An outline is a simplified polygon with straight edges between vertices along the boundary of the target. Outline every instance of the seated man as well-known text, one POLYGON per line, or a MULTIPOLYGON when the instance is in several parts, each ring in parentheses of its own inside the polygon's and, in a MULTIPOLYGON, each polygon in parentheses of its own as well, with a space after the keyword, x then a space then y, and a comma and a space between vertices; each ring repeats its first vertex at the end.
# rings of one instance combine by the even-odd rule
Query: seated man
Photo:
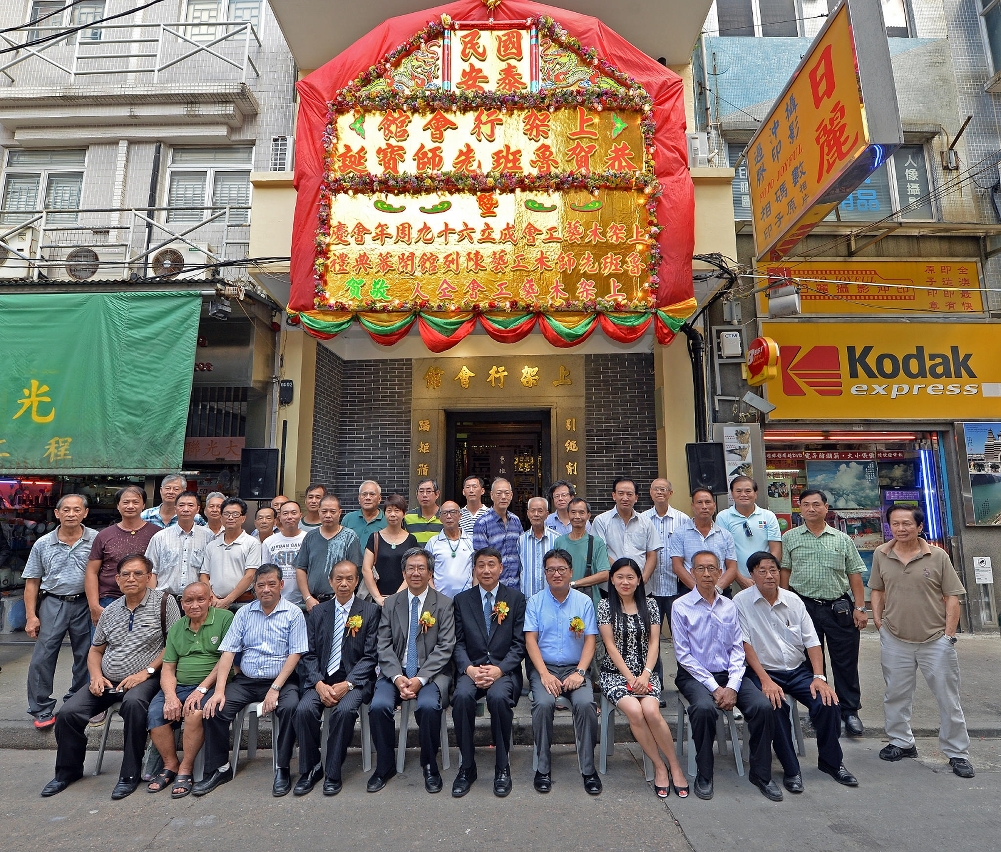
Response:
POLYGON ((298 669, 301 697, 295 712, 295 727, 299 748, 300 777, 293 790, 295 796, 307 795, 322 776, 324 795, 332 796, 342 791, 341 770, 361 705, 369 702, 374 689, 380 609, 377 605, 355 596, 362 575, 356 565, 346 560, 334 564, 330 578, 335 599, 315 605, 306 618, 309 649, 301 658, 298 669), (325 766, 320 763, 321 723, 325 708, 332 708, 325 766))
POLYGON ((441 715, 448 697, 451 678, 451 660, 455 642, 455 632, 452 600, 429 586, 435 561, 426 550, 416 547, 406 551, 402 558, 403 574, 407 589, 388 596, 384 602, 378 637, 378 654, 381 673, 370 706, 370 727, 377 754, 377 766, 367 785, 367 792, 379 792, 396 773, 395 758, 394 713, 401 700, 416 700, 416 719, 419 731, 420 755, 426 790, 430 793, 440 792, 443 785, 437 763, 440 740, 441 715))
POLYGON ((54 796, 82 777, 87 744, 86 729, 90 718, 121 701, 119 713, 124 723, 124 756, 119 779, 112 793, 112 799, 122 799, 134 792, 141 781, 141 763, 146 740, 147 718, 150 703, 159 690, 159 674, 167 632, 172 624, 180 618, 180 612, 172 596, 147 587, 152 567, 143 554, 122 556, 117 565, 117 580, 122 596, 105 605, 98 620, 88 658, 90 688, 77 691, 63 705, 56 718, 55 733, 57 748, 55 777, 41 791, 43 797, 54 796))
MULTIPOLYGON (((233 614, 228 610, 210 607, 211 589, 204 583, 196 581, 184 587, 181 604, 185 614, 168 631, 160 681, 161 689, 149 706, 148 723, 151 739, 163 759, 164 768, 149 786, 150 792, 159 792, 172 784, 172 798, 184 798, 192 789, 194 760, 203 746, 202 702, 212 695, 215 684, 221 644, 233 620, 233 614), (184 722, 182 735, 183 761, 177 755, 174 729, 184 722)), ((178 499, 179 511, 185 505, 178 499)))
POLYGON ((220 647, 223 653, 218 664, 216 683, 226 687, 218 690, 204 705, 205 756, 203 780, 193 786, 194 796, 203 796, 232 779, 233 772, 228 759, 230 726, 239 711, 249 704, 262 702, 264 715, 274 711, 277 734, 275 763, 277 767, 272 792, 277 797, 286 795, 291 789, 289 766, 294 743, 293 717, 299 698, 295 669, 301 657, 308 649, 305 619, 301 610, 282 597, 282 571, 277 565, 267 563, 256 569, 254 588, 256 600, 240 609, 220 647), (232 681, 228 682, 235 655, 242 652, 240 671, 232 681))
POLYGON ((779 586, 780 568, 778 559, 768 551, 751 553, 746 566, 754 585, 738 593, 733 600, 738 610, 749 677, 772 704, 775 716, 774 749, 784 769, 784 786, 792 793, 804 792, 800 766, 793 743, 790 716, 784 700, 785 692, 808 707, 811 722, 816 732, 819 757, 818 768, 845 786, 857 786, 858 782, 842 764, 843 754, 839 741, 841 713, 837 697, 823 673, 824 665, 823 652, 813 622, 799 596, 779 586))
POLYGON ((494 548, 484 548, 474 553, 474 578, 479 585, 461 593, 454 600, 456 642, 454 656, 459 675, 452 700, 455 735, 462 759, 452 790, 453 797, 463 797, 477 778, 474 743, 476 704, 484 695, 491 719, 491 732, 495 753, 494 794, 500 797, 508 796, 512 788, 508 755, 511 743, 513 712, 522 690, 522 661, 525 655, 524 623, 526 599, 520 591, 498 583, 503 567, 500 552, 494 548))
POLYGON ((571 702, 576 740, 585 790, 592 795, 600 795, 603 787, 594 765, 594 749, 598 739, 599 728, 592 683, 588 671, 594 655, 598 632, 593 604, 589 595, 570 588, 573 557, 564 550, 552 550, 543 557, 544 572, 548 586, 530 599, 526 607, 525 626, 526 651, 534 667, 530 672, 533 734, 538 754, 538 764, 533 786, 540 794, 551 791, 551 745, 556 699, 565 694, 571 702))
POLYGON ((718 710, 731 710, 736 705, 744 715, 748 727, 749 779, 772 801, 782 801, 783 793, 771 778, 771 747, 774 725, 771 703, 745 675, 745 656, 738 614, 732 601, 722 596, 717 588, 722 572, 716 553, 703 550, 691 555, 691 570, 696 586, 694 590, 676 600, 672 609, 672 631, 678 666, 675 685, 689 702, 688 713, 696 751, 697 773, 693 791, 700 799, 711 799, 713 795, 713 750, 718 710))

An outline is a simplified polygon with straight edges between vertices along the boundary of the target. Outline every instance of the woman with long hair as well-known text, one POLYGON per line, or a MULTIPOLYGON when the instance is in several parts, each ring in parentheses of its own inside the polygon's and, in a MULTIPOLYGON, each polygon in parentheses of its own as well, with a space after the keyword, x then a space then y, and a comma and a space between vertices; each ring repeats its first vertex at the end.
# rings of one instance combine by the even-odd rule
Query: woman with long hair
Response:
POLYGON ((681 799, 689 795, 687 780, 677 758, 671 732, 660 711, 659 698, 662 686, 653 670, 659 653, 661 619, 656 601, 647 596, 640 568, 632 558, 617 559, 610 569, 608 595, 597 607, 597 622, 606 652, 600 664, 599 673, 602 692, 627 718, 636 740, 655 767, 654 789, 659 799, 667 798, 672 788, 681 799), (666 766, 661 754, 667 757, 666 766))

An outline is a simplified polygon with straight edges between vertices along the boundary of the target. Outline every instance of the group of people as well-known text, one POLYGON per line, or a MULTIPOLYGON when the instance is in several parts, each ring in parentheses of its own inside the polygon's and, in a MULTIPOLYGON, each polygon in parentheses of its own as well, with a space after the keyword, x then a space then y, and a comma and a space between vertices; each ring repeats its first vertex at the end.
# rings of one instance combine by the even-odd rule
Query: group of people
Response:
MULTIPOLYGON (((229 755, 232 724, 244 707, 257 703, 274 718, 275 796, 306 795, 321 781, 325 796, 340 793, 343 764, 359 714, 367 711, 377 760, 366 790, 380 792, 396 773, 395 710, 413 701, 425 787, 430 794, 444 789, 438 762, 443 714, 450 704, 461 763, 450 792, 463 797, 477 779, 474 727, 478 702, 486 704, 494 749, 494 794, 504 797, 513 789, 509 758, 514 710, 528 682, 536 757, 535 791, 552 790, 550 746, 558 699, 572 711, 582 785, 593 796, 603 791, 593 758, 599 730, 595 688, 626 717, 636 741, 653 763, 656 796, 690 795, 664 715, 661 630, 668 623, 677 660, 676 688, 687 706, 698 766, 691 792, 703 800, 713 797, 713 742, 718 711, 740 710, 745 719, 750 780, 772 801, 784 798, 772 775, 772 751, 779 759, 787 792, 802 793, 803 780, 792 739, 789 708, 804 703, 817 734, 818 768, 846 787, 859 783, 844 766, 840 735, 863 735, 858 667, 859 631, 867 625, 861 559, 849 536, 827 524, 827 496, 812 488, 799 495, 803 524, 781 535, 774 514, 756 505, 757 483, 742 475, 731 483, 732 506, 716 515, 716 495, 695 489, 691 518, 670 506, 671 483, 658 478, 650 485, 651 509, 636 513, 637 485, 629 476, 612 482, 613 508, 592 518, 589 504, 563 480, 527 503, 528 530, 511 510, 512 483, 494 478, 487 507, 483 480, 470 476, 463 484, 464 507, 440 499, 433 479, 417 482, 417 506, 367 480, 358 488, 359 509, 342 516, 340 500, 317 483, 308 486, 303 505, 282 495, 256 512, 253 534, 246 532, 248 507, 243 500, 210 493, 203 509, 181 476, 167 476, 161 486, 162 503, 146 510, 143 489, 127 486, 116 497, 121 522, 96 534, 84 525, 88 509, 84 495, 64 495, 55 512, 60 526, 36 542, 24 573, 28 634, 37 639, 28 677, 28 707, 38 729, 56 726, 56 773, 41 795, 54 796, 83 775, 87 727, 116 705, 125 727, 124 759, 112 799, 124 798, 139 788, 147 731, 163 762, 148 791, 170 790, 173 798, 205 795, 234 777, 229 755), (51 694, 58 647, 68 632, 74 656, 72 684, 57 715, 51 694), (204 776, 195 783, 194 759, 204 749, 204 776), (298 742, 298 777, 293 784, 290 761, 298 742), (832 684, 826 678, 824 646, 830 656, 832 684), (183 721, 180 756, 175 734, 183 721)), ((890 762, 918 754, 908 721, 919 667, 940 701, 941 745, 957 776, 972 777, 955 646, 962 586, 945 552, 921 539, 923 516, 914 506, 892 506, 886 516, 894 538, 876 551, 869 585, 887 686, 884 706, 889 743, 879 755, 890 762)))

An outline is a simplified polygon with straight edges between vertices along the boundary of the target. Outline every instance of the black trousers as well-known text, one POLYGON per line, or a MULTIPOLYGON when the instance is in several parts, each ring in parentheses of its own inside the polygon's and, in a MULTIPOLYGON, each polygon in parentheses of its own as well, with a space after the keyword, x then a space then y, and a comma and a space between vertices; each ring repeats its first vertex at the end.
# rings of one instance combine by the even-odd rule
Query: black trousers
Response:
MULTIPOLYGON (((395 709, 401 702, 400 695, 394 684, 384 677, 380 677, 377 682, 369 713, 371 734, 377 754, 376 774, 385 777, 395 768, 395 709)), ((437 765, 437 756, 440 746, 442 699, 438 685, 430 681, 417 693, 415 716, 418 727, 420 747, 420 762, 422 766, 437 765)))
POLYGON ((147 718, 149 705, 160 689, 159 674, 146 681, 122 693, 105 692, 99 696, 93 695, 87 687, 80 689, 63 704, 56 717, 55 734, 57 746, 55 779, 70 781, 80 778, 83 774, 87 742, 86 730, 89 719, 120 701, 121 705, 119 712, 124 724, 124 752, 120 778, 139 778, 147 733, 147 718))
MULTIPOLYGON (((748 728, 749 766, 750 775, 758 780, 767 781, 771 779, 771 751, 774 728, 774 716, 770 702, 745 674, 738 692, 736 704, 743 714, 748 728)), ((679 665, 676 680, 676 686, 689 702, 688 712, 696 753, 697 770, 699 775, 708 780, 713 779, 713 744, 715 737, 718 710, 711 692, 685 669, 679 665)), ((726 686, 729 676, 726 672, 712 673, 719 686, 726 686)))
MULTIPOLYGON (((273 678, 263 679, 250 678, 241 673, 225 686, 225 706, 212 717, 203 721, 205 740, 205 776, 209 776, 229 761, 230 727, 237 714, 247 705, 263 701, 273 682, 273 678)), ((295 741, 294 714, 299 701, 298 686, 294 674, 282 687, 274 714, 278 729, 277 742, 272 744, 276 751, 276 763, 279 768, 288 769, 295 741)), ((234 737, 239 737, 242 732, 234 732, 234 737)))
POLYGON ((486 689, 478 688, 468 675, 463 674, 458 678, 452 699, 452 713, 456 739, 461 756, 461 767, 467 769, 475 767, 475 751, 474 738, 476 705, 478 700, 485 696, 487 708, 490 715, 492 741, 495 748, 495 769, 508 767, 514 708, 520 697, 521 685, 516 678, 506 674, 486 689))
MULTIPOLYGON (((851 611, 846 620, 842 620, 834 613, 833 602, 822 602, 800 595, 812 620, 819 637, 822 651, 826 645, 831 665, 835 691, 839 698, 841 718, 858 714, 861 704, 861 691, 858 664, 860 645, 860 631, 855 625, 851 611)), ((852 601, 846 594, 841 600, 852 601)))
MULTIPOLYGON (((331 710, 324 774, 327 779, 340 780, 343 765, 362 703, 362 690, 355 688, 347 693, 331 710)), ((326 708, 314 687, 303 691, 294 715, 294 725, 299 747, 299 772, 305 774, 321 762, 321 729, 322 717, 326 708)), ((325 680, 329 686, 339 681, 325 680)))

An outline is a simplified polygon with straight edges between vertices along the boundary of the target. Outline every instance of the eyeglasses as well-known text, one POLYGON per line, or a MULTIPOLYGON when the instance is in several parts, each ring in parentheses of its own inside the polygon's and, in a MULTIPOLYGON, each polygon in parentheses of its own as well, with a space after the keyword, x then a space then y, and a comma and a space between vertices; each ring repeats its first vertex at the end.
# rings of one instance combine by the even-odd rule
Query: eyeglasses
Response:
POLYGON ((240 512, 235 513, 231 512, 222 513, 222 517, 225 519, 236 519, 244 516, 244 514, 240 512))
POLYGON ((718 566, 714 565, 699 565, 691 567, 691 573, 695 574, 699 573, 706 574, 718 573, 720 570, 718 566))
POLYGON ((377 492, 367 491, 365 492, 360 492, 359 495, 361 497, 378 497, 379 495, 377 492))
POLYGON ((509 490, 492 490, 492 494, 498 496, 513 496, 513 491, 509 490))
POLYGON ((439 513, 442 516, 447 516, 456 515, 460 514, 460 510, 440 510, 439 513))
POLYGON ((552 566, 544 568, 544 573, 549 574, 565 574, 570 572, 571 568, 563 566, 552 566))
POLYGON ((125 571, 123 572, 119 572, 118 577, 121 579, 141 579, 147 576, 146 571, 125 571))

